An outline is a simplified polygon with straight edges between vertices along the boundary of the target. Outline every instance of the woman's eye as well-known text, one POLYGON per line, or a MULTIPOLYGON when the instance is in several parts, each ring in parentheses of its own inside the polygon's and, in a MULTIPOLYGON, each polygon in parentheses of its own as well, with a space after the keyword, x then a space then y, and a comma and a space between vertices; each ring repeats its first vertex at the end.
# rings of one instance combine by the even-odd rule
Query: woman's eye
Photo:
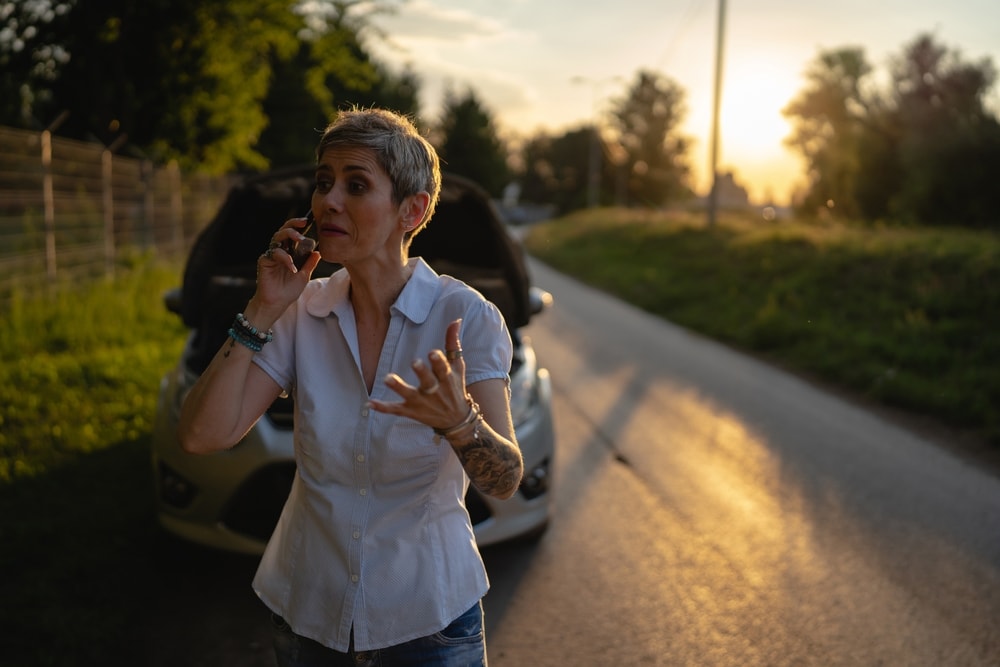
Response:
POLYGON ((361 182, 353 181, 348 184, 348 189, 350 193, 355 194, 359 194, 363 193, 366 189, 365 184, 361 182))
POLYGON ((332 187, 332 181, 324 179, 317 179, 315 185, 317 191, 321 193, 325 193, 329 191, 332 187))

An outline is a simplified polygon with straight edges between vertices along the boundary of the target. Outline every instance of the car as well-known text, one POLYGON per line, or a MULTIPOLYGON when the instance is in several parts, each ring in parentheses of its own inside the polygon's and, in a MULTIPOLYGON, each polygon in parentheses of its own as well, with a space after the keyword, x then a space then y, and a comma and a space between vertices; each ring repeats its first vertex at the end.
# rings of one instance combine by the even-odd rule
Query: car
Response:
MULTIPOLYGON (((172 535, 210 547, 248 554, 262 554, 289 493, 296 471, 293 453, 293 399, 280 396, 234 448, 211 455, 190 455, 180 449, 177 430, 180 409, 192 385, 224 342, 232 320, 243 308, 255 290, 256 261, 275 231, 286 219, 306 214, 314 186, 313 165, 276 170, 243 179, 231 189, 215 217, 199 234, 186 260, 182 285, 164 294, 164 305, 181 318, 189 333, 178 363, 161 379, 151 445, 156 512, 160 524, 172 535)), ((435 270, 461 279, 495 303, 505 317, 515 347, 510 376, 511 408, 516 434, 526 467, 518 492, 507 501, 484 496, 471 487, 464 500, 480 547, 511 540, 538 538, 550 523, 551 477, 555 446, 549 372, 541 366, 524 328, 551 303, 551 295, 531 285, 523 251, 485 191, 474 182, 452 174, 443 174, 441 200, 430 223, 413 240, 409 254, 423 257, 435 270)), ((339 267, 322 261, 313 276, 328 275, 339 267)))

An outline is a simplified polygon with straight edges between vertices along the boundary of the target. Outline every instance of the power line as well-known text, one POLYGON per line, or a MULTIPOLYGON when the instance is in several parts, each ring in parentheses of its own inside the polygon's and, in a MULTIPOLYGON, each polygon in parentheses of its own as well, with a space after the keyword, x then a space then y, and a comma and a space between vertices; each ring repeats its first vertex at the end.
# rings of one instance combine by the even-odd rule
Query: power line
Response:
POLYGON ((664 63, 672 57, 674 50, 680 42, 681 35, 689 28, 701 11, 707 4, 708 0, 691 0, 685 8, 680 18, 674 25, 673 33, 667 41, 664 51, 655 68, 662 70, 664 69, 664 63))

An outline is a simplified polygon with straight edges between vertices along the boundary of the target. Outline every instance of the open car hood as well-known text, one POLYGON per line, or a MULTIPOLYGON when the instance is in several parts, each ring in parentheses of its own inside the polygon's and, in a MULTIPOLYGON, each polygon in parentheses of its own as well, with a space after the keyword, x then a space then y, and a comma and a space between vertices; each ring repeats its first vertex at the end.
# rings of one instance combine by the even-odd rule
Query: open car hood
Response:
MULTIPOLYGON (((214 329, 209 337, 221 344, 232 318, 241 310, 254 291, 257 259, 266 248, 274 232, 289 218, 304 216, 309 209, 314 185, 314 165, 277 170, 250 177, 233 187, 217 214, 196 239, 185 268, 179 313, 185 324, 192 329, 214 329)), ((415 236, 410 248, 410 256, 422 256, 436 271, 457 277, 479 290, 501 310, 509 327, 516 328, 527 324, 531 316, 529 297, 530 282, 521 246, 509 233, 497 209, 483 189, 469 179, 445 173, 442 177, 441 198, 434 215, 425 228, 415 236)), ((338 269, 337 265, 321 262, 312 276, 321 277, 338 269)))

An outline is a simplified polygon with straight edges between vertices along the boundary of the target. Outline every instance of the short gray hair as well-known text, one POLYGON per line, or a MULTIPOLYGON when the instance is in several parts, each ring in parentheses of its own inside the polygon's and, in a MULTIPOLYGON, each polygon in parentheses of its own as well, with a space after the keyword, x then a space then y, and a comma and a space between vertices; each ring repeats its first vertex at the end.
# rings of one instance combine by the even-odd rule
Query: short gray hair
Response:
POLYGON ((336 147, 366 148, 373 151, 379 164, 389 176, 393 189, 393 197, 396 203, 401 203, 407 197, 425 190, 431 197, 423 220, 408 234, 407 239, 412 238, 432 217, 440 195, 441 179, 439 158, 435 149, 419 132, 411 120, 405 116, 385 109, 355 107, 340 112, 324 131, 316 150, 317 162, 321 159, 326 150, 336 147))

